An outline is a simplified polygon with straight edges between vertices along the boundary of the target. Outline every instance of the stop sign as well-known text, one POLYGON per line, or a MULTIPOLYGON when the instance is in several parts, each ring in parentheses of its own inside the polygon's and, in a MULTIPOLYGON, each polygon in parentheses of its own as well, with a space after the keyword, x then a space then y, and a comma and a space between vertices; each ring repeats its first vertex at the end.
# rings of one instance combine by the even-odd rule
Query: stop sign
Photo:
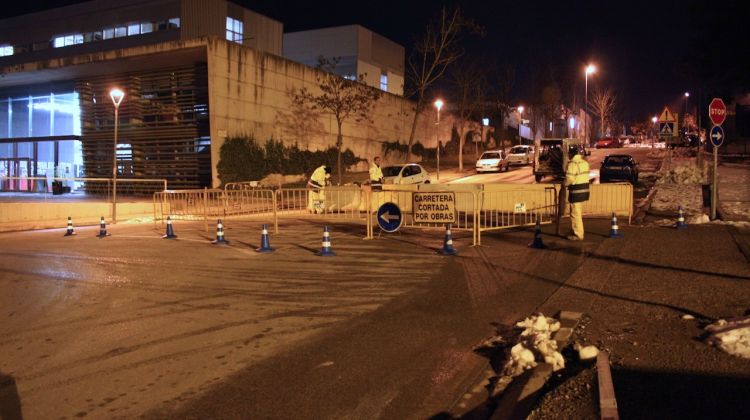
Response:
POLYGON ((709 117, 714 125, 721 125, 725 121, 726 115, 726 107, 722 99, 718 98, 714 98, 711 102, 709 106, 709 117))

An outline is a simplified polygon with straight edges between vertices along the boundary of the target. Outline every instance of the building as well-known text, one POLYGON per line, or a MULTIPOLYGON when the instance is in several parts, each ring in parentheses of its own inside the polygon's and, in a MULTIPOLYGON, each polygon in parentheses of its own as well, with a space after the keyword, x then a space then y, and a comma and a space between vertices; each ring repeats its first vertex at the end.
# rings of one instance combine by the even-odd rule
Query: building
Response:
POLYGON ((344 26, 302 31, 284 34, 283 53, 285 58, 313 67, 317 65, 320 57, 338 60, 334 71, 341 76, 355 80, 362 74, 365 84, 393 94, 403 96, 405 55, 404 47, 359 25, 344 26))
MULTIPOLYGON (((224 140, 233 137, 253 137, 261 143, 270 138, 315 150, 333 146, 336 138, 335 120, 329 115, 305 115, 295 110, 289 93, 304 86, 314 91, 319 70, 282 58, 283 24, 224 0, 98 0, 7 19, 0 21, 0 176, 78 176, 111 178, 113 168, 115 119, 109 91, 116 86, 125 92, 125 98, 119 108, 117 154, 118 178, 167 179, 170 190, 220 185, 216 169, 224 140)), ((383 141, 408 141, 414 105, 398 95, 385 95, 374 108, 372 122, 349 121, 343 127, 345 146, 364 159, 381 152, 383 141)), ((433 117, 420 118, 416 138, 426 146, 435 138, 433 117)), ((404 67, 395 57, 393 66, 380 64, 377 71, 388 70, 388 89, 403 80, 390 71, 404 67)), ((380 46, 388 40, 371 33, 369 57, 381 57, 380 46)))

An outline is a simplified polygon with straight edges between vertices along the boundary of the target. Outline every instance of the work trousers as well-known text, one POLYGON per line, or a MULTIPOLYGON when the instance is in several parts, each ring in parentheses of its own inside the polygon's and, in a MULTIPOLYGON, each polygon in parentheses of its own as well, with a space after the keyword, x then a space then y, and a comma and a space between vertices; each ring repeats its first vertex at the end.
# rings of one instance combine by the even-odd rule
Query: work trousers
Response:
POLYGON ((582 240, 584 239, 584 227, 582 217, 582 212, 583 202, 579 202, 575 203, 570 203, 570 215, 571 223, 573 234, 577 237, 582 240))

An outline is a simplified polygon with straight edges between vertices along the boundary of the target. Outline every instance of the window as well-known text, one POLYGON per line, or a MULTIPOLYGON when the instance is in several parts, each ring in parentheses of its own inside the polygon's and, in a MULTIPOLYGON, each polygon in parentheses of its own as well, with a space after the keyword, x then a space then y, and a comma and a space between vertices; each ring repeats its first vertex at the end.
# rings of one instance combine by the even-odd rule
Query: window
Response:
POLYGON ((388 90, 388 76, 386 72, 382 72, 380 76, 380 89, 387 92, 388 90))
POLYGON ((105 28, 103 32, 103 39, 105 39, 105 40, 114 38, 114 28, 105 28))
POLYGON ((226 40, 234 42, 241 44, 243 43, 243 38, 244 26, 242 21, 228 17, 226 19, 226 40))
POLYGON ((176 18, 169 19, 169 27, 170 29, 175 28, 179 28, 180 26, 180 17, 176 18))
POLYGON ((127 36, 137 35, 141 33, 139 24, 132 24, 127 26, 127 36))
POLYGON ((1 45, 0 48, 0 57, 5 56, 9 56, 14 54, 14 51, 13 46, 9 45, 1 45))
POLYGON ((83 34, 73 34, 65 36, 55 37, 53 41, 53 46, 56 48, 64 47, 78 44, 82 44, 84 42, 84 38, 83 34))
POLYGON ((149 22, 145 22, 147 23, 141 23, 140 28, 140 32, 143 34, 153 32, 153 23, 149 22))
POLYGON ((124 26, 120 26, 122 27, 116 27, 114 30, 114 35, 116 38, 119 37, 125 37, 127 34, 127 28, 124 26))

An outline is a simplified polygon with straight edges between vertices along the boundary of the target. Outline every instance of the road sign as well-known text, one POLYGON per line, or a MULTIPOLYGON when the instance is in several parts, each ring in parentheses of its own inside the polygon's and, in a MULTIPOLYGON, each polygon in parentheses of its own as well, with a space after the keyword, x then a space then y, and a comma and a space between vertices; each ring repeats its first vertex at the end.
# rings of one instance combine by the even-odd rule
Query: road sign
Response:
POLYGON ((668 107, 665 107, 659 118, 659 122, 662 123, 669 122, 673 123, 677 121, 677 116, 670 111, 668 107))
POLYGON ((414 222, 421 223, 438 223, 443 224, 456 222, 455 211, 455 192, 415 192, 413 195, 413 216, 414 222))
POLYGON ((673 122, 662 122, 661 124, 660 122, 660 127, 659 136, 662 137, 666 137, 670 138, 676 136, 675 124, 677 123, 673 122))
POLYGON ((721 126, 725 120, 726 116, 726 107, 722 99, 718 98, 714 98, 711 102, 709 106, 709 117, 715 126, 721 126))
POLYGON ((377 222, 381 229, 386 232, 396 232, 400 227, 403 220, 400 208, 395 204, 391 202, 383 203, 378 209, 377 214, 377 222))
POLYGON ((723 144, 724 136, 724 132, 721 126, 715 124, 710 131, 710 139, 712 143, 715 147, 719 147, 723 144))

